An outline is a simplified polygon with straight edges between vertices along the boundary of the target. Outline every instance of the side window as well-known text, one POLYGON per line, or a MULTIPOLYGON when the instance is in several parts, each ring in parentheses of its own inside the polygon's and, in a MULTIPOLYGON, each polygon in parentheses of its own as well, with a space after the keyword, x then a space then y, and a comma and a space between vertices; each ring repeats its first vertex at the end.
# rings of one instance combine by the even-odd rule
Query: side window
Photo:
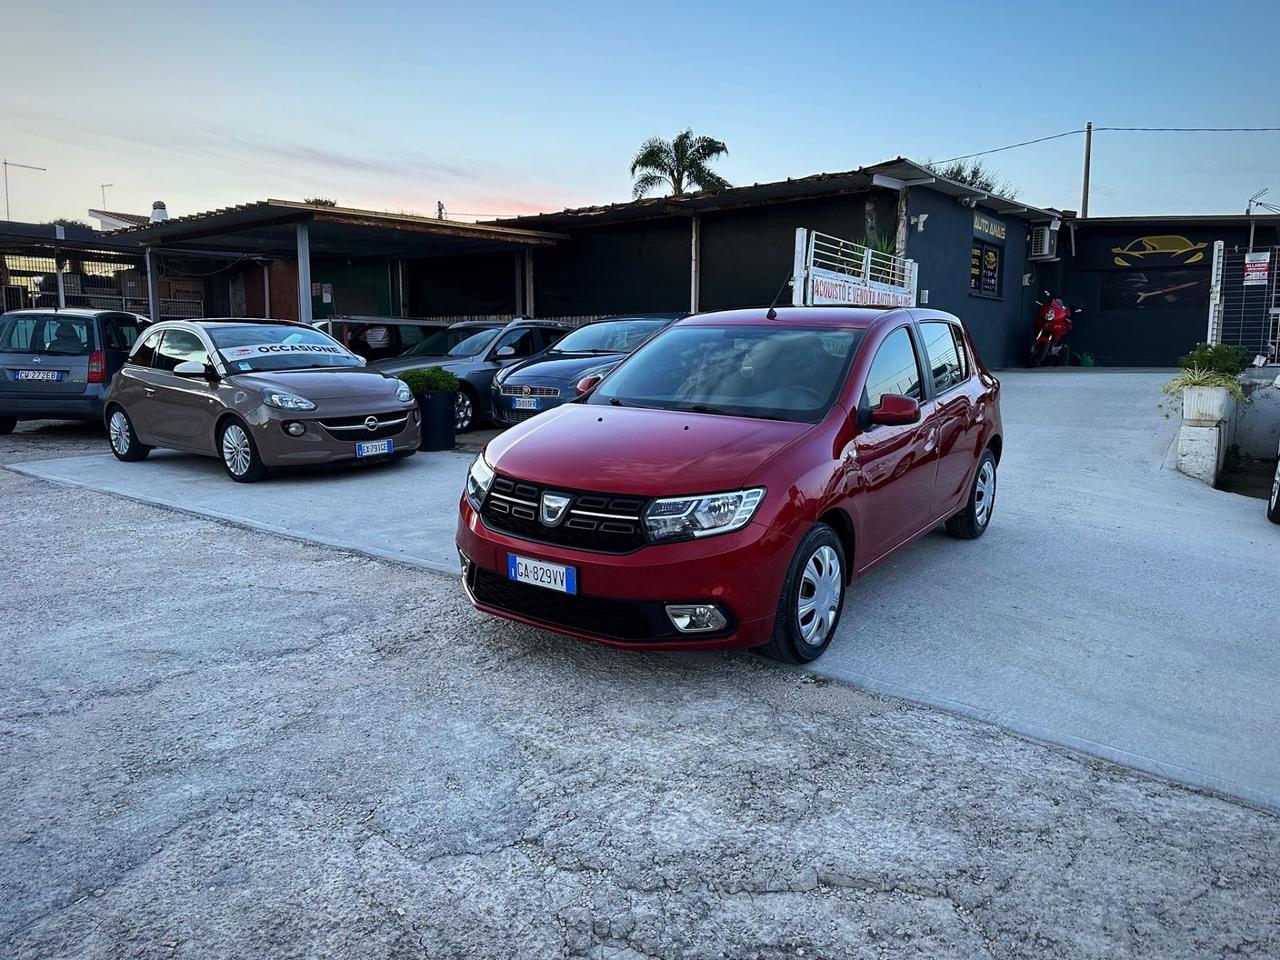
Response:
POLYGON ((190 361, 199 362, 206 365, 209 361, 207 352, 202 342, 196 335, 184 330, 167 330, 155 354, 155 358, 152 365, 159 369, 171 371, 180 363, 190 361))
POLYGON ((537 331, 531 328, 526 328, 505 334, 498 342, 496 346, 499 351, 504 347, 511 347, 515 350, 514 357, 519 358, 531 356, 539 351, 537 331))
POLYGON ((141 331, 136 319, 131 316, 121 314, 116 316, 108 317, 101 321, 103 340, 106 349, 128 351, 137 340, 141 331))
POLYGON ((872 408, 878 407, 884 394, 902 394, 918 401, 923 399, 920 370, 912 340, 906 327, 900 327, 892 332, 879 347, 868 374, 863 396, 863 403, 872 408))
POLYGON ((958 330, 953 324, 945 322, 922 322, 920 326, 934 386, 937 392, 941 393, 966 380, 967 373, 962 344, 958 345, 957 340, 958 330))
POLYGON ((131 364, 148 367, 154 365, 156 348, 164 331, 156 331, 146 336, 137 350, 132 353, 127 362, 131 364))
POLYGON ((42 325, 48 315, 40 314, 24 314, 4 318, 3 326, 0 330, 0 351, 15 352, 32 352, 35 348, 35 331, 38 324, 42 325))
POLYGON ((563 329, 548 327, 539 330, 541 341, 540 349, 547 349, 565 336, 570 331, 563 329))

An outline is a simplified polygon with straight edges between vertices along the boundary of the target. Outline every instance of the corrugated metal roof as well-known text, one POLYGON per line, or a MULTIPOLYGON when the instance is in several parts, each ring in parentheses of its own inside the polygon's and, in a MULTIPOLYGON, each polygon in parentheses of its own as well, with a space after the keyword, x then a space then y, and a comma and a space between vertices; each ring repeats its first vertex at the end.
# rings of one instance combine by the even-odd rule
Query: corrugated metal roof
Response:
POLYGON ((811 174, 805 177, 733 187, 718 193, 704 192, 583 207, 486 222, 564 228, 670 216, 688 215, 789 200, 816 198, 866 190, 874 186, 890 188, 918 185, 959 197, 972 198, 979 204, 1000 212, 1036 221, 1056 218, 1057 211, 1035 207, 1018 200, 994 195, 939 176, 924 166, 906 158, 899 158, 845 172, 811 174))

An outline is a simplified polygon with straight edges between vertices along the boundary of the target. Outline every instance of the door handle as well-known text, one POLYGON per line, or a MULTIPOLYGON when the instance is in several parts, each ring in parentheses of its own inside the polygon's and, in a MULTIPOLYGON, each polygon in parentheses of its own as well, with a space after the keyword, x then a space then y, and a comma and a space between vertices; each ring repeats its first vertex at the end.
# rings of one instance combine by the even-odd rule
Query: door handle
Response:
POLYGON ((935 427, 931 427, 926 434, 925 447, 925 453, 931 452, 937 446, 938 438, 938 429, 935 427))
POLYGON ((147 396, 151 396, 156 393, 156 389, 148 386, 149 387, 144 387, 144 391, 147 396))

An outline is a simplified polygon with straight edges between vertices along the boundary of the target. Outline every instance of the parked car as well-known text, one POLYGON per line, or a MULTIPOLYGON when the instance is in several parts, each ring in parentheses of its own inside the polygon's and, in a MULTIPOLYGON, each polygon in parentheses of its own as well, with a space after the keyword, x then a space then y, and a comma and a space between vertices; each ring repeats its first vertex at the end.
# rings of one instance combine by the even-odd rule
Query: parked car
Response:
POLYGON ((109 382, 148 323, 148 318, 118 311, 79 309, 31 309, 0 314, 0 434, 10 434, 20 420, 47 419, 101 421, 109 382))
POLYGON ((446 322, 416 319, 367 316, 343 316, 314 321, 312 325, 340 342, 352 352, 370 362, 401 355, 419 344, 428 336, 449 326, 446 322))
POLYGON ((987 372, 958 318, 935 310, 825 307, 721 312, 691 317, 669 326, 616 367, 590 394, 513 428, 491 441, 471 467, 460 502, 457 538, 467 595, 484 612, 609 644, 649 649, 751 647, 789 663, 815 660, 832 641, 851 581, 940 523, 957 538, 982 537, 992 520, 1002 439, 998 380, 987 372))
POLYGON ((460 322, 430 335, 415 347, 400 356, 372 364, 375 368, 393 375, 412 369, 438 366, 455 374, 461 383, 456 399, 456 431, 463 432, 471 429, 478 423, 491 418, 491 386, 496 373, 503 368, 540 354, 572 329, 568 324, 528 319, 518 319, 508 323, 496 322, 460 322))
MULTIPOLYGON (((1278 446, 1276 467, 1274 473, 1272 486, 1268 502, 1267 516, 1272 523, 1280 524, 1280 446, 1278 446)), ((1280 386, 1280 377, 1277 377, 1277 386, 1280 386)))
POLYGON ((520 422, 575 397, 577 384, 585 377, 600 377, 651 336, 677 318, 667 317, 620 317, 595 321, 576 328, 543 353, 500 370, 494 378, 491 405, 494 422, 503 426, 520 422))
POLYGON ((141 461, 157 446, 219 457, 230 479, 248 483, 265 477, 271 467, 353 461, 383 461, 411 456, 419 446, 420 418, 413 395, 404 383, 366 367, 364 361, 325 334, 305 324, 272 320, 208 319, 157 323, 139 340, 111 384, 104 405, 111 450, 120 461, 141 461))

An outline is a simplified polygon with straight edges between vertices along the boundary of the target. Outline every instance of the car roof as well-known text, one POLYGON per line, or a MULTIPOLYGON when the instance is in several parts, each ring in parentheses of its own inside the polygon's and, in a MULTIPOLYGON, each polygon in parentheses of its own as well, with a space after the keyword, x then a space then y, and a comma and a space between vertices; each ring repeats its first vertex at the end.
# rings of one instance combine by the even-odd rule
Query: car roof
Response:
POLYGON ((779 306, 774 308, 776 319, 768 319, 768 307, 761 307, 720 311, 698 314, 676 322, 680 326, 771 325, 801 325, 817 327, 865 329, 887 314, 914 309, 902 307, 867 307, 813 306, 807 307, 779 306))
POLYGON ((114 309, 37 307, 5 312, 2 317, 16 316, 24 316, 56 314, 60 316, 75 317, 90 319, 106 315, 116 315, 123 314, 144 319, 141 315, 135 314, 129 311, 114 309))

